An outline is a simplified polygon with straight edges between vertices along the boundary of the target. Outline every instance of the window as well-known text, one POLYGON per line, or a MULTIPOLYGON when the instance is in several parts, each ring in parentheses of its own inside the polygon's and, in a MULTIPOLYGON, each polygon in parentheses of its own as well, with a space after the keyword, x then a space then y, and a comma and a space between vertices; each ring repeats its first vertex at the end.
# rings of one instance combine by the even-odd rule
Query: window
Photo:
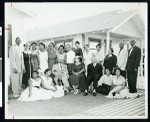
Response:
POLYGON ((61 45, 65 46, 64 45, 64 41, 55 41, 55 45, 57 48, 61 45))
POLYGON ((71 38, 70 40, 66 40, 64 43, 65 45, 68 44, 72 47, 73 46, 73 42, 71 38))
POLYGON ((90 50, 96 50, 96 45, 99 44, 101 45, 101 39, 89 38, 89 44, 90 50))
POLYGON ((110 40, 110 45, 109 45, 111 49, 112 47, 112 40, 110 40))
MULTIPOLYGON (((65 46, 66 44, 70 44, 71 48, 73 45, 73 39, 65 39, 67 40, 63 40, 55 41, 55 44, 57 48, 61 45, 65 46)), ((66 52, 66 49, 63 51, 66 52)))

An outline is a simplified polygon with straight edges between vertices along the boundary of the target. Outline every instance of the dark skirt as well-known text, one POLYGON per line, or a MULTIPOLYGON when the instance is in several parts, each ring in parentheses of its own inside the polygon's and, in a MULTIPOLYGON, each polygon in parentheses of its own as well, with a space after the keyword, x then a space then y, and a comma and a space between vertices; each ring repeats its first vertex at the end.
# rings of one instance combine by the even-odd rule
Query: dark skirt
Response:
POLYGON ((23 74, 22 83, 26 89, 28 86, 28 81, 31 76, 31 70, 30 65, 27 61, 27 63, 25 63, 25 68, 26 72, 24 73, 23 74))
POLYGON ((67 66, 68 74, 71 75, 72 73, 72 65, 74 64, 67 64, 67 66))
POLYGON ((106 84, 102 84, 102 86, 99 86, 96 88, 96 92, 106 95, 108 95, 111 89, 111 86, 106 84))
POLYGON ((71 85, 79 85, 79 89, 82 91, 86 90, 85 89, 85 83, 86 77, 84 73, 81 73, 81 74, 77 76, 73 74, 71 75, 70 75, 69 79, 71 83, 71 85))
POLYGON ((52 69, 53 65, 56 64, 56 58, 52 58, 54 59, 50 58, 48 59, 48 63, 49 69, 53 70, 52 69))

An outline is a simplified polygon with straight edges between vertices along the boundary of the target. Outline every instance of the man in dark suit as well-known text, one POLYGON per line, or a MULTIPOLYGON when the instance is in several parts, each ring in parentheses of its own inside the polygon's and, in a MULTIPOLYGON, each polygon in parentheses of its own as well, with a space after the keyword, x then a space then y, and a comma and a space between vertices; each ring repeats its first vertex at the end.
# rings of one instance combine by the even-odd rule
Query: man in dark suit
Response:
POLYGON ((135 46, 136 41, 134 40, 132 40, 130 41, 131 47, 128 52, 128 58, 126 67, 127 73, 128 84, 129 88, 129 92, 132 93, 136 93, 137 91, 136 87, 137 79, 138 67, 140 66, 141 54, 141 49, 139 47, 135 46))
POLYGON ((94 88, 93 92, 93 96, 96 96, 96 90, 98 82, 98 81, 102 75, 102 65, 98 63, 97 62, 96 57, 94 54, 92 57, 92 63, 89 64, 87 68, 87 73, 86 86, 84 94, 84 96, 87 96, 88 94, 88 89, 91 83, 93 82, 93 86, 94 88))

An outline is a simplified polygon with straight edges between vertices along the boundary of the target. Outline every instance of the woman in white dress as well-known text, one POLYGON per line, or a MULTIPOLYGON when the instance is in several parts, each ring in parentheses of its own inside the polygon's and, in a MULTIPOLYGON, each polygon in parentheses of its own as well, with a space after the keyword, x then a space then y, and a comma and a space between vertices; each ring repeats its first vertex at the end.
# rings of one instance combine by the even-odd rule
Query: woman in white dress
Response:
POLYGON ((137 94, 130 94, 128 89, 125 85, 126 81, 124 77, 121 75, 120 74, 121 70, 118 68, 117 67, 115 72, 116 74, 117 75, 113 76, 113 88, 106 97, 109 98, 132 98, 140 96, 137 94))
POLYGON ((45 69, 49 68, 48 67, 48 53, 45 49, 45 44, 41 43, 39 45, 38 55, 39 59, 40 67, 41 72, 44 74, 45 69))
POLYGON ((29 87, 28 87, 22 92, 20 98, 19 96, 18 100, 23 101, 30 101, 43 100, 43 96, 42 98, 43 94, 42 90, 43 92, 41 85, 42 80, 41 79, 38 75, 38 72, 37 71, 33 71, 32 74, 32 78, 29 79, 29 87))
POLYGON ((42 87, 44 88, 43 91, 43 97, 46 99, 50 99, 51 97, 55 97, 53 98, 58 97, 63 97, 64 95, 64 91, 63 86, 55 85, 54 84, 51 77, 50 78, 51 72, 51 71, 49 68, 45 70, 44 73, 46 75, 41 76, 42 80, 43 78, 42 83, 42 87))

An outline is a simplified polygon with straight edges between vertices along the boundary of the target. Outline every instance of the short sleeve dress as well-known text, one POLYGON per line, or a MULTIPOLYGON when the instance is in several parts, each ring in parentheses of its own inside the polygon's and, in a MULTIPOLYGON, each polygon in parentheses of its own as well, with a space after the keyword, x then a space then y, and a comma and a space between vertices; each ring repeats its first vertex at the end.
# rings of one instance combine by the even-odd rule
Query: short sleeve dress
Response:
POLYGON ((126 87, 119 92, 120 93, 115 94, 115 95, 114 97, 112 93, 116 91, 117 90, 118 90, 124 85, 126 81, 124 77, 120 75, 117 79, 117 76, 115 76, 117 75, 113 76, 113 84, 116 86, 109 92, 108 96, 105 97, 110 98, 122 98, 129 97, 129 90, 126 88, 128 87, 126 87))
POLYGON ((55 50, 50 50, 49 48, 48 53, 48 66, 51 70, 54 64, 56 64, 56 56, 57 58, 55 50))
POLYGON ((44 72, 48 67, 48 52, 47 51, 43 51, 43 52, 39 50, 38 52, 40 63, 40 69, 43 74, 44 72))
POLYGON ((25 87, 26 89, 28 85, 28 81, 31 76, 31 67, 30 58, 30 54, 26 52, 23 52, 24 62, 26 72, 24 73, 23 74, 22 83, 25 87))
POLYGON ((31 51, 31 72, 35 71, 34 70, 38 71, 40 69, 38 56, 37 52, 38 52, 36 49, 35 51, 31 51))
MULTIPOLYGON (((85 79, 86 75, 85 77, 85 72, 80 73, 78 76, 77 76, 73 74, 71 75, 70 75, 69 79, 71 83, 71 85, 79 85, 79 89, 82 91, 86 90, 85 89, 85 79)), ((78 65, 73 64, 72 69, 72 71, 77 72, 81 71, 83 68, 85 71, 85 67, 84 63, 82 63, 78 65)))
POLYGON ((63 54, 57 53, 56 52, 57 58, 57 59, 62 60, 65 65, 66 61, 65 62, 66 58, 65 60, 66 56, 66 53, 61 53, 63 54))
POLYGON ((30 78, 30 79, 32 82, 32 94, 29 98, 28 94, 29 96, 29 87, 28 87, 23 91, 18 99, 20 101, 33 101, 42 100, 42 95, 43 97, 40 87, 41 81, 40 77, 36 82, 34 79, 30 78))

